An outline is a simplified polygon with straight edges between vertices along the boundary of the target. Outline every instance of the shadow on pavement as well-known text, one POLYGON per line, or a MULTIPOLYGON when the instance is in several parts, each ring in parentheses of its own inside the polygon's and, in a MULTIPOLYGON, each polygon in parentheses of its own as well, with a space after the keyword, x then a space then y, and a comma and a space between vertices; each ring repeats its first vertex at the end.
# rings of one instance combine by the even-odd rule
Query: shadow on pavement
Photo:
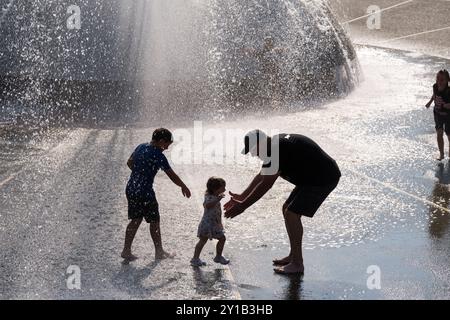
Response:
POLYGON ((138 267, 130 263, 122 263, 121 268, 117 274, 112 277, 112 283, 120 290, 126 292, 132 296, 139 296, 143 298, 149 297, 155 288, 144 286, 144 280, 148 278, 152 273, 159 263, 159 261, 154 261, 144 267, 138 267))
POLYGON ((216 269, 212 271, 205 271, 198 267, 193 267, 193 274, 195 290, 198 294, 203 295, 207 295, 209 294, 213 296, 217 294, 217 286, 225 285, 228 281, 224 273, 224 269, 216 269))

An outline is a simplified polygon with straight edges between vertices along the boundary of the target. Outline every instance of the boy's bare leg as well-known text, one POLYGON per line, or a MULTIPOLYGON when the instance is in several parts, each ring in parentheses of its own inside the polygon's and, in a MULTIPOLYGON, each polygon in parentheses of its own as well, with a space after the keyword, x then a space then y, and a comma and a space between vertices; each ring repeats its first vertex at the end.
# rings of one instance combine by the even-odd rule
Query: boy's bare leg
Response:
POLYGON ((436 160, 441 160, 445 158, 444 151, 444 136, 443 138, 444 133, 443 129, 438 129, 437 132, 437 142, 439 150, 440 155, 438 159, 436 160))
POLYGON ((208 240, 208 238, 200 238, 195 248, 194 255, 193 259, 199 259, 200 257, 201 252, 208 240))
POLYGON ((142 221, 142 217, 137 219, 132 219, 129 223, 126 229, 125 237, 125 241, 124 248, 122 252, 121 257, 127 260, 134 260, 138 258, 136 256, 132 254, 132 249, 131 251, 132 244, 138 229, 142 221))
POLYGON ((302 251, 302 246, 303 228, 301 220, 301 215, 295 213, 288 210, 285 212, 286 224, 289 230, 288 234, 290 242, 291 250, 291 259, 290 263, 285 266, 274 269, 279 272, 288 274, 293 273, 303 273, 304 269, 302 251))
POLYGON ((150 225, 150 232, 155 248, 155 259, 160 260, 168 258, 173 258, 175 255, 164 251, 163 249, 161 236, 160 227, 160 223, 158 222, 151 222, 150 225))

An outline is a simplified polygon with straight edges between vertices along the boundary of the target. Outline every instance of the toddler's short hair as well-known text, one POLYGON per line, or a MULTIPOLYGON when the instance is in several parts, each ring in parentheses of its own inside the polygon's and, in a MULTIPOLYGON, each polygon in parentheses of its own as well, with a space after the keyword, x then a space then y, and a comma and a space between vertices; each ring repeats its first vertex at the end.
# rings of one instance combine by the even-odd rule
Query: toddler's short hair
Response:
POLYGON ((226 183, 224 179, 216 177, 212 177, 208 179, 207 184, 207 188, 206 192, 209 194, 212 194, 221 187, 225 187, 226 185, 226 183))

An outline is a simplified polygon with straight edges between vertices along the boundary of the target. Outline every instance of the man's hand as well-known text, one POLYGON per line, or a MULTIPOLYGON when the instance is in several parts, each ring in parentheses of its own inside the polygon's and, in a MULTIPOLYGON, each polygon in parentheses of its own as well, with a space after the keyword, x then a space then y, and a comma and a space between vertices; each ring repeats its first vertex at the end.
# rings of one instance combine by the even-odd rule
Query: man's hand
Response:
POLYGON ((224 214, 226 218, 228 218, 232 219, 241 214, 245 211, 245 208, 243 204, 239 201, 233 198, 231 198, 229 202, 227 202, 224 206, 225 212, 224 214))
POLYGON ((189 198, 191 197, 191 192, 188 187, 184 186, 182 188, 181 186, 182 193, 184 197, 189 198))
POLYGON ((245 199, 244 198, 241 194, 238 194, 232 193, 230 190, 229 194, 231 197, 231 198, 241 202, 245 199))
POLYGON ((430 101, 429 103, 427 103, 425 107, 428 109, 429 107, 430 109, 431 103, 430 101))

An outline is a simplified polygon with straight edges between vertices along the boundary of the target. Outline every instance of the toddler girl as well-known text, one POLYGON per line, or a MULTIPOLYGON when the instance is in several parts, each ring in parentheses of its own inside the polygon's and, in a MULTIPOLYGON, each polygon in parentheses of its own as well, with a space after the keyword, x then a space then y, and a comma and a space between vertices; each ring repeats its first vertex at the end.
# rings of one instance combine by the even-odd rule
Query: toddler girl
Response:
POLYGON ((203 205, 204 207, 204 212, 203 217, 198 228, 198 234, 199 240, 195 248, 194 256, 191 260, 191 265, 197 267, 207 265, 200 258, 201 251, 208 240, 217 239, 218 241, 216 248, 216 256, 213 261, 225 265, 229 263, 229 260, 223 257, 222 254, 226 239, 222 222, 222 213, 220 201, 224 198, 226 183, 222 178, 212 177, 207 181, 207 188, 203 205))

